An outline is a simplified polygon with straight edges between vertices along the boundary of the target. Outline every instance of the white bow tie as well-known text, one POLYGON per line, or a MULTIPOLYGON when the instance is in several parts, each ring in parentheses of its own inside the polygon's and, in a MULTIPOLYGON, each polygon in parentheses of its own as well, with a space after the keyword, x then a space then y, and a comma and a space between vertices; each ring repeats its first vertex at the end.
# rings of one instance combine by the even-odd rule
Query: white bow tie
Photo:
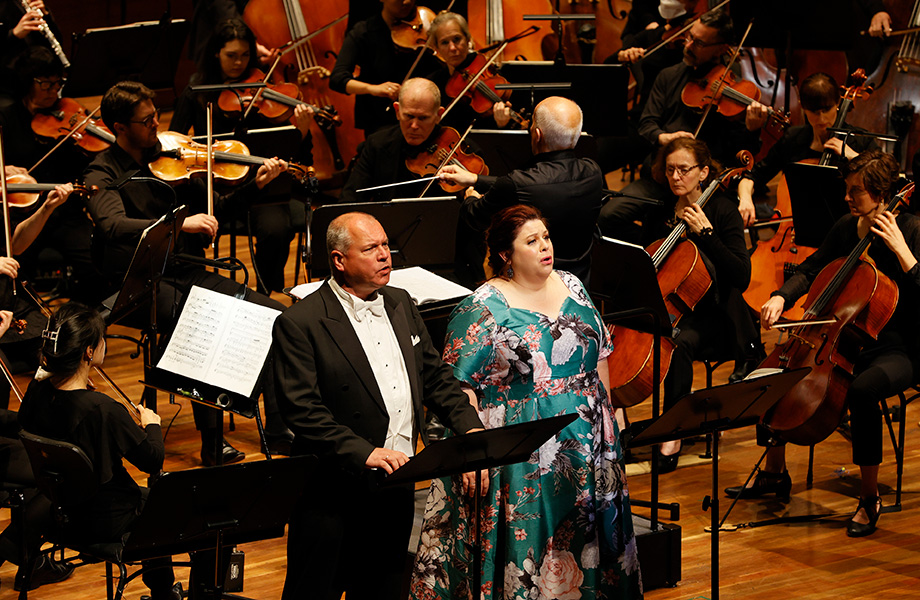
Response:
POLYGON ((372 314, 373 316, 380 317, 384 315, 385 309, 382 295, 378 294, 374 300, 370 301, 365 301, 358 299, 354 299, 355 317, 358 322, 362 322, 368 315, 368 313, 372 314))

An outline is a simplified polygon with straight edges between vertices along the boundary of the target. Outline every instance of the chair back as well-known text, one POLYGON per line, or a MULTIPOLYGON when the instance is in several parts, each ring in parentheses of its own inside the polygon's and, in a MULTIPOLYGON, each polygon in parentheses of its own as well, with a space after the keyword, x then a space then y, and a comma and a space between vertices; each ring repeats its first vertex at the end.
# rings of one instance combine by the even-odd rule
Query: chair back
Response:
POLYGON ((49 498, 56 507, 61 508, 78 504, 93 497, 98 489, 98 481, 91 462, 87 455, 77 445, 36 435, 23 430, 20 436, 29 458, 38 488, 49 498))

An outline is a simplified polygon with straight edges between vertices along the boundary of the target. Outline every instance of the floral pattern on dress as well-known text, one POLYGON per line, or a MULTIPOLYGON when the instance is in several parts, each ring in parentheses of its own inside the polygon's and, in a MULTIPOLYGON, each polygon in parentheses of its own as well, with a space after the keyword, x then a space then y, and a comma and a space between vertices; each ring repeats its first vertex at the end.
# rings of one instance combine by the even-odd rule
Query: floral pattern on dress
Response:
POLYGON ((412 597, 419 600, 449 599, 566 600, 642 597, 641 580, 617 425, 597 370, 598 361, 607 359, 612 347, 607 331, 580 281, 569 273, 557 272, 570 291, 556 320, 529 310, 510 308, 501 292, 490 284, 482 285, 452 312, 444 355, 458 379, 473 387, 480 401, 480 417, 488 429, 564 414, 576 414, 580 417, 534 452, 526 462, 490 470, 490 488, 481 505, 482 588, 472 594, 471 500, 461 493, 460 476, 432 481, 411 585, 412 597))

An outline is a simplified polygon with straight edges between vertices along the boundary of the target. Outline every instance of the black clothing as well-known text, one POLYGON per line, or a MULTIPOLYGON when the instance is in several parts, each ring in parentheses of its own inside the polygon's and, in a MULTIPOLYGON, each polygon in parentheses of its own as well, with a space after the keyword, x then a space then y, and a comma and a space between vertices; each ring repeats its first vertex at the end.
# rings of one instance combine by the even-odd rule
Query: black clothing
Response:
MULTIPOLYGON (((685 106, 681 100, 681 93, 685 85, 692 80, 701 78, 711 71, 715 65, 711 63, 695 69, 682 62, 661 71, 654 83, 638 127, 639 133, 658 150, 658 134, 680 131, 696 132, 701 116, 700 112, 685 106)), ((712 110, 697 138, 706 142, 714 158, 723 164, 735 164, 735 153, 746 148, 755 153, 759 146, 759 131, 751 132, 746 129, 743 112, 735 121, 727 119, 712 110)))
MULTIPOLYGON (((357 24, 347 33, 328 84, 332 90, 345 94, 348 81, 355 78, 353 74, 356 66, 360 66, 360 73, 357 80, 371 84, 380 84, 388 81, 400 83, 404 79, 416 57, 416 53, 398 49, 393 42, 390 30, 380 13, 357 24)), ((392 105, 392 100, 365 94, 355 96, 355 126, 369 135, 382 127, 395 123, 395 112, 386 108, 392 105)), ((437 62, 428 52, 416 68, 415 73, 427 73, 436 69, 437 62)))
MULTIPOLYGON (((357 190, 369 187, 418 179, 419 175, 410 171, 406 165, 407 160, 417 157, 420 152, 427 151, 443 130, 437 125, 425 142, 416 146, 409 145, 402 134, 399 124, 394 124, 371 134, 363 144, 354 167, 338 199, 338 203, 348 203, 378 201, 387 201, 397 198, 409 198, 418 196, 429 182, 385 188, 369 192, 358 193, 357 190)), ((428 189, 425 196, 443 196, 445 193, 435 181, 428 189)))
POLYGON ((228 19, 241 19, 248 0, 193 0, 194 9, 189 34, 188 57, 197 63, 201 58, 206 48, 207 42, 215 30, 218 23, 228 19))
POLYGON ((577 157, 573 149, 536 154, 526 168, 515 170, 502 177, 480 176, 476 186, 477 191, 486 191, 480 199, 470 195, 463 203, 461 214, 476 231, 484 232, 494 214, 507 207, 520 203, 530 204, 539 209, 547 220, 549 232, 553 241, 556 269, 569 271, 586 281, 590 268, 590 255, 595 235, 597 218, 603 199, 604 178, 600 167, 591 159, 577 157))
MULTIPOLYGON (((917 309, 920 298, 920 265, 914 265, 908 272, 904 272, 896 256, 882 240, 876 238, 869 247, 868 254, 880 272, 891 279, 898 287, 899 296, 895 312, 875 341, 870 341, 863 346, 854 368, 855 377, 847 391, 846 401, 850 411, 854 463, 861 466, 879 465, 882 459, 882 417, 878 401, 904 390, 915 381, 920 355, 920 313, 917 309)), ((834 226, 818 250, 801 264, 794 275, 775 294, 784 298, 786 307, 792 306, 797 299, 808 291, 811 284, 823 268, 836 258, 847 256, 858 245, 857 218, 846 214, 834 226)), ((897 223, 913 256, 920 256, 920 219, 912 214, 902 213, 897 216, 897 223)))

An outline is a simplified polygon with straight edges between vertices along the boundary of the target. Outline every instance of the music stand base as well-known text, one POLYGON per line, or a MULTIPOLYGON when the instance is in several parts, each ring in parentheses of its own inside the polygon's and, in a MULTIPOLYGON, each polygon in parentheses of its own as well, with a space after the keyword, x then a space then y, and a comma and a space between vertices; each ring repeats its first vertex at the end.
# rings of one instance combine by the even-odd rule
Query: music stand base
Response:
POLYGON ((681 527, 675 524, 659 522, 656 530, 651 529, 649 519, 633 514, 633 525, 636 536, 638 557, 641 566, 643 587, 646 592, 653 589, 668 587, 675 587, 681 578, 681 527))

